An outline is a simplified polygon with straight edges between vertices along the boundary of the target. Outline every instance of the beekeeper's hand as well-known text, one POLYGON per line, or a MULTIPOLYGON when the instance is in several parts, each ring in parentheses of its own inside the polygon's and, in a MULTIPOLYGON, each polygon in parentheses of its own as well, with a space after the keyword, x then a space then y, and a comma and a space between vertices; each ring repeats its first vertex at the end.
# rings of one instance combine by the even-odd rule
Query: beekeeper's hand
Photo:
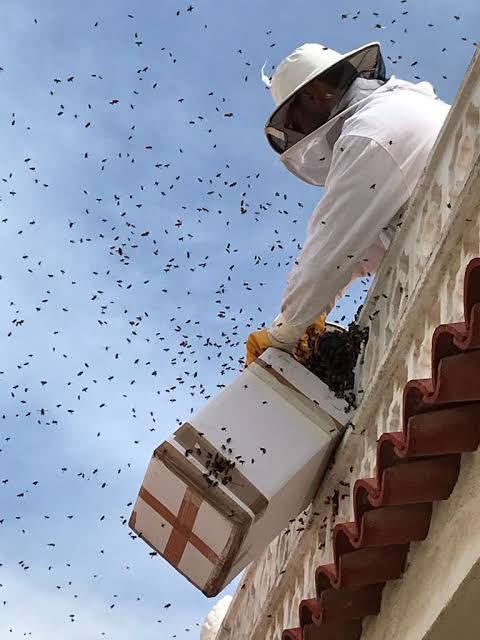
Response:
POLYGON ((296 343, 296 341, 292 343, 284 343, 280 342, 273 337, 267 329, 264 329, 251 333, 248 337, 246 345, 246 352, 247 350, 245 365, 247 367, 266 350, 271 347, 274 347, 292 353, 296 343))
MULTIPOLYGON (((315 322, 299 335, 290 327, 280 336, 286 340, 280 340, 272 334, 270 330, 265 329, 251 333, 247 340, 247 353, 245 366, 247 367, 266 350, 270 347, 274 347, 285 351, 289 353, 293 352, 297 344, 306 346, 308 338, 307 334, 311 329, 316 333, 322 333, 325 329, 325 315, 321 315, 315 322)), ((273 331, 281 332, 284 325, 278 315, 273 324, 273 331)))
POLYGON ((325 333, 326 323, 326 316, 327 315, 323 314, 318 317, 316 321, 309 326, 306 331, 303 335, 298 342, 296 346, 296 351, 300 354, 306 355, 309 351, 309 345, 308 334, 311 333, 318 335, 325 333))

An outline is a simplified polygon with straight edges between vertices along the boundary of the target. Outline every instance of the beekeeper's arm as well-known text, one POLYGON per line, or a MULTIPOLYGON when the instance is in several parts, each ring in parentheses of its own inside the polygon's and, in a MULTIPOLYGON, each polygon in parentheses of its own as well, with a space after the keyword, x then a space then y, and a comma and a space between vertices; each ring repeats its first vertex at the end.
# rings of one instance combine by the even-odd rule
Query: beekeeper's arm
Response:
POLYGON ((397 212, 410 194, 400 169, 386 148, 369 138, 347 134, 339 138, 334 146, 331 166, 325 186, 325 193, 314 211, 308 224, 306 241, 289 276, 281 307, 281 312, 274 321, 268 332, 277 343, 288 345, 296 342, 304 333, 306 328, 322 313, 328 313, 335 304, 336 297, 355 278, 355 273, 362 274, 370 269, 362 269, 362 260, 366 251, 397 212))

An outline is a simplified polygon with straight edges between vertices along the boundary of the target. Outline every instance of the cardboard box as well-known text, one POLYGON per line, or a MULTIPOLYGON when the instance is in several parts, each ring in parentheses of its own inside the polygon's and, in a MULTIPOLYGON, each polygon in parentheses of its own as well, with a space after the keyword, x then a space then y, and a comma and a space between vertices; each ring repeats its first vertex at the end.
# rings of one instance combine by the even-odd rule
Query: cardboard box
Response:
POLYGON ((130 526, 134 531, 207 596, 215 596, 237 575, 311 502, 336 444, 349 418, 344 402, 336 398, 327 386, 286 353, 270 348, 227 387, 154 451, 130 520, 130 526))

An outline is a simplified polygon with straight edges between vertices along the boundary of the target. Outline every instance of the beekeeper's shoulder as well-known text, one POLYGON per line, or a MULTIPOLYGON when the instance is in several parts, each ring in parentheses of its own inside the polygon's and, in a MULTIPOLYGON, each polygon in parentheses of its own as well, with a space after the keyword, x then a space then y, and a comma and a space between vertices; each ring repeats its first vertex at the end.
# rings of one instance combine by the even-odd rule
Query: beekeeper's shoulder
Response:
POLYGON ((396 143, 399 152, 404 145, 410 148, 412 144, 420 144, 424 138, 436 133, 441 126, 449 108, 445 103, 438 99, 431 84, 427 82, 412 83, 392 76, 384 85, 372 93, 368 100, 346 121, 341 134, 348 135, 364 136, 373 140, 395 154, 392 146, 396 143))

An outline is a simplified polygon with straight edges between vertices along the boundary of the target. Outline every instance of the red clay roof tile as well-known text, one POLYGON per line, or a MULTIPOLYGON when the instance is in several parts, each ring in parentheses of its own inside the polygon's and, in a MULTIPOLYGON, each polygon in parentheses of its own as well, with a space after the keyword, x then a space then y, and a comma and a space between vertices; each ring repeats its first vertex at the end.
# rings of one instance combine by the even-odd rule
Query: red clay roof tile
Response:
POLYGON ((410 542, 423 540, 428 536, 433 501, 447 499, 454 488, 459 472, 462 452, 475 451, 480 443, 480 385, 474 384, 480 373, 480 257, 470 262, 466 270, 464 284, 464 322, 441 325, 435 330, 432 339, 432 379, 410 380, 403 391, 403 431, 383 434, 377 442, 376 477, 357 480, 353 488, 354 521, 336 525, 333 532, 333 563, 317 567, 315 574, 315 598, 303 600, 299 607, 299 627, 283 631, 282 640, 359 640, 362 632, 362 620, 365 616, 379 614, 385 581, 400 578, 404 570, 410 542))

